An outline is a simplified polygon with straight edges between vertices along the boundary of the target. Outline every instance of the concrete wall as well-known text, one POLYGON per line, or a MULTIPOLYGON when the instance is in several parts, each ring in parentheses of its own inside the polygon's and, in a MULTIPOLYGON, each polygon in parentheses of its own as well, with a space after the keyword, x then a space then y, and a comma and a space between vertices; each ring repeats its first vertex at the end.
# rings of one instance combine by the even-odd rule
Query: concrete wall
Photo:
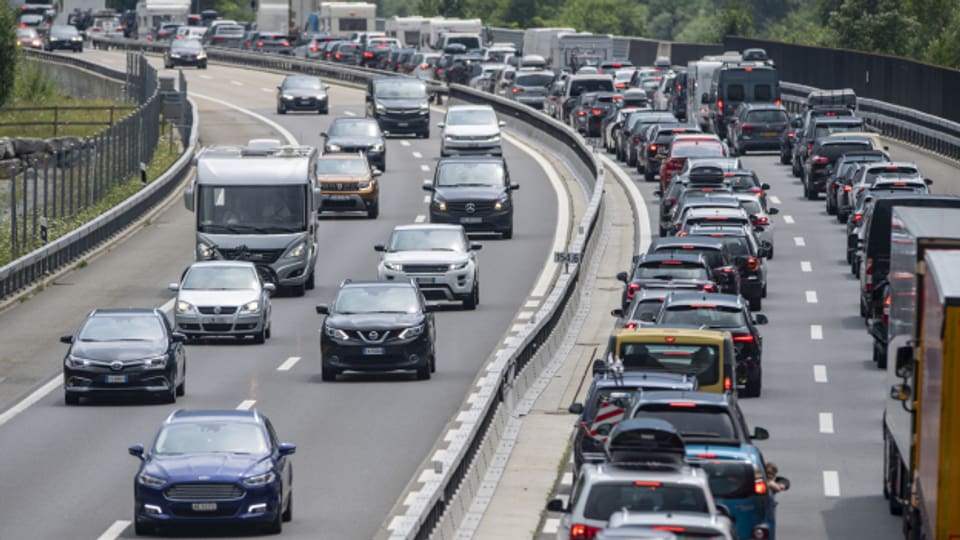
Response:
POLYGON ((57 63, 51 63, 25 58, 24 60, 36 66, 51 79, 55 81, 64 93, 77 98, 89 100, 98 99, 125 101, 124 85, 122 81, 118 81, 79 67, 57 63))

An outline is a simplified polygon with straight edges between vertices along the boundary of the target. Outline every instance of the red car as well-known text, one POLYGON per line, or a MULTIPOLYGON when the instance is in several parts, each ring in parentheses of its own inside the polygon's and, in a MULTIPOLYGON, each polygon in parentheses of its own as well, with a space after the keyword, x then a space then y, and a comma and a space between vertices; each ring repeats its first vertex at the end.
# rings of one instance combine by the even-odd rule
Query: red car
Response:
POLYGON ((667 156, 661 161, 660 176, 661 190, 665 191, 671 177, 682 169, 687 158, 707 158, 714 157, 723 158, 728 157, 727 148, 716 135, 708 134, 682 134, 674 137, 667 156))

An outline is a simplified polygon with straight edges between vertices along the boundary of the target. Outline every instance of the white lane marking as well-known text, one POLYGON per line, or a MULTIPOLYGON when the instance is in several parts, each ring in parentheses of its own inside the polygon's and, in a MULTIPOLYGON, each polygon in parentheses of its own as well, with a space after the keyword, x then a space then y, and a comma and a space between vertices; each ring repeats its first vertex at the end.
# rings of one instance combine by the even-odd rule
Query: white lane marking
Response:
POLYGON ((833 414, 829 412, 819 412, 819 429, 820 433, 827 434, 834 434, 834 421, 833 414))
POLYGON ((424 215, 417 215, 414 221, 416 222, 414 223, 424 223, 426 219, 426 216, 424 215))
POLYGON ((241 82, 235 80, 231 80, 231 84, 235 85, 236 86, 243 86, 245 85, 241 82))
POLYGON ((97 540, 113 540, 119 537, 123 532, 132 522, 128 520, 117 520, 102 534, 99 536, 97 540))
MULTIPOLYGON (((553 188, 557 203, 557 218, 553 242, 539 276, 529 296, 540 297, 545 296, 559 266, 553 259, 553 252, 562 251, 571 225, 572 214, 566 188, 554 167, 538 152, 512 135, 504 134, 505 138, 537 162, 538 166, 544 171, 553 188)), ((647 219, 642 216, 638 219, 647 219)))
POLYGON ((402 146, 407 147, 411 146, 411 144, 409 141, 403 140, 399 142, 402 146))
POLYGON ((625 189, 630 197, 634 202, 637 214, 636 218, 640 225, 640 234, 636 241, 636 247, 635 252, 640 253, 645 251, 651 239, 651 232, 649 228, 649 219, 645 201, 636 184, 628 174, 622 170, 618 164, 606 156, 601 155, 601 161, 603 161, 607 169, 620 177, 622 181, 621 184, 625 189))
POLYGON ((517 319, 521 321, 526 321, 530 319, 534 315, 534 311, 523 311, 519 313, 518 312, 517 319))
POLYGON ((411 491, 405 499, 403 504, 408 507, 413 505, 420 493, 419 489, 418 491, 411 491))
POLYGON ((548 518, 544 521, 544 525, 542 531, 543 534, 552 535, 556 535, 559 528, 560 523, 560 519, 556 518, 548 518))
POLYGON ((528 325, 524 323, 525 324, 514 324, 511 328, 510 332, 513 333, 518 333, 524 330, 528 325))
POLYGON ((273 89, 265 87, 262 87, 261 90, 262 91, 266 93, 273 93, 274 91, 273 89))
POLYGON ((423 202, 428 205, 431 201, 431 196, 429 195, 425 195, 424 198, 423 202))
POLYGON ((524 307, 527 308, 535 308, 539 306, 540 302, 540 300, 529 300, 525 303, 524 307))
POLYGON ((794 242, 796 246, 801 247, 805 246, 805 239, 802 237, 794 237, 794 242))
POLYGON ((810 261, 801 261, 800 265, 803 272, 812 272, 812 265, 810 261))
POLYGON ((243 400, 236 408, 236 410, 248 410, 253 407, 253 406, 256 402, 256 400, 243 400))
POLYGON ((823 329, 821 325, 810 325, 810 336, 812 340, 823 340, 823 329))
POLYGON ((422 159, 423 156, 421 152, 415 151, 413 152, 412 153, 413 157, 417 159, 422 159))
POLYGON ((561 480, 561 485, 568 486, 572 485, 573 481, 573 476, 572 472, 565 472, 562 477, 561 480))
POLYGON ((790 224, 796 223, 795 222, 794 218, 790 215, 784 215, 783 218, 785 223, 790 224))
POLYGON ((781 200, 777 196, 773 195, 771 196, 769 196, 769 200, 774 204, 781 204, 781 200))
POLYGON ((212 76, 206 75, 199 75, 200 78, 207 80, 211 80, 212 78, 212 76))
POLYGON ((160 305, 160 310, 169 316, 172 316, 172 311, 177 297, 173 297, 161 306, 160 305))
POLYGON ((22 412, 45 397, 49 393, 62 386, 62 374, 58 374, 44 384, 39 388, 17 403, 7 410, 0 414, 0 427, 22 412))
POLYGON ((430 168, 429 166, 425 164, 421 164, 420 169, 425 172, 429 172, 430 168))
POLYGON ((226 101, 194 92, 191 89, 190 96, 213 102, 227 107, 258 120, 264 123, 282 135, 290 145, 298 145, 297 139, 285 128, 276 122, 255 112, 226 101))
POLYGON ((807 303, 818 303, 818 297, 816 291, 805 291, 805 294, 807 303))
POLYGON ((815 382, 820 383, 828 383, 827 370, 825 365, 818 364, 813 366, 814 378, 815 382))
POLYGON ((356 113, 352 111, 346 110, 348 111, 344 111, 344 114, 348 116, 356 116, 356 113))
POLYGON ((823 473, 823 477, 824 493, 825 497, 840 497, 840 490, 839 475, 837 471, 829 470, 825 470, 823 473))
POLYGON ((277 369, 279 371, 288 371, 292 369, 302 358, 297 356, 292 356, 283 362, 277 369))

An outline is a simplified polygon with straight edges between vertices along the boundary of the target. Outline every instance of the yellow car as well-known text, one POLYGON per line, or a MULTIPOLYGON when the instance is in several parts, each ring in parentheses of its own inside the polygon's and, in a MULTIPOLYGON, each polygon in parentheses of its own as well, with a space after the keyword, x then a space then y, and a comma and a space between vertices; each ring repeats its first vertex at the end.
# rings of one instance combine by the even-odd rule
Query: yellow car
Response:
POLYGON ((699 391, 715 393, 736 393, 736 368, 735 351, 731 333, 722 331, 670 328, 619 329, 610 337, 610 350, 622 363, 624 371, 645 371, 684 374, 696 377, 699 391))

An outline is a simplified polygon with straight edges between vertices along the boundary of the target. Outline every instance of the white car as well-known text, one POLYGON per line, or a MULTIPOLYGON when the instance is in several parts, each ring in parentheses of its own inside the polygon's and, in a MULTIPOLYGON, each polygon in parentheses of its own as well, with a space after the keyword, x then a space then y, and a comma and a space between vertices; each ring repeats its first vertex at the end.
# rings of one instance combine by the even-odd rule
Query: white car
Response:
POLYGON ((455 105, 448 108, 444 121, 437 125, 442 128, 441 145, 441 156, 459 155, 463 154, 502 155, 501 138, 501 128, 506 123, 498 120, 496 114, 490 105, 455 105))
POLYGON ((427 300, 461 301, 464 309, 474 310, 479 302, 479 264, 476 253, 483 246, 469 242, 463 227, 459 225, 437 224, 418 224, 396 226, 387 245, 376 245, 375 250, 382 253, 378 268, 378 279, 383 280, 414 280, 427 300))
POLYGON ((774 254, 774 221, 769 217, 779 213, 779 209, 771 207, 767 207, 765 197, 763 200, 757 193, 749 193, 739 192, 734 195, 740 202, 741 207, 750 215, 756 235, 761 244, 768 248, 767 255, 767 259, 772 259, 774 254))

